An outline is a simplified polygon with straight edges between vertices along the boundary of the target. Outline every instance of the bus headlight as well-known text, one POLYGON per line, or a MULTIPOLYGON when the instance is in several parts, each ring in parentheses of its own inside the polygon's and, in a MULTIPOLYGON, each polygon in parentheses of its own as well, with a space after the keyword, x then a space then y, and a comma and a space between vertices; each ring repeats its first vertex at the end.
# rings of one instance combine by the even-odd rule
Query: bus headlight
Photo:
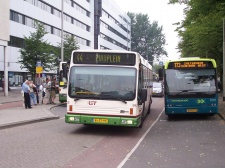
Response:
POLYGON ((133 124, 133 121, 131 120, 121 120, 121 124, 133 124))
POLYGON ((133 124, 133 121, 131 120, 127 120, 127 124, 133 124))
POLYGON ((122 125, 123 124, 126 124, 126 120, 121 120, 122 125))
POLYGON ((70 122, 71 121, 74 121, 76 119, 73 117, 69 117, 70 122))
POLYGON ((74 121, 79 122, 79 117, 69 117, 69 121, 74 121))

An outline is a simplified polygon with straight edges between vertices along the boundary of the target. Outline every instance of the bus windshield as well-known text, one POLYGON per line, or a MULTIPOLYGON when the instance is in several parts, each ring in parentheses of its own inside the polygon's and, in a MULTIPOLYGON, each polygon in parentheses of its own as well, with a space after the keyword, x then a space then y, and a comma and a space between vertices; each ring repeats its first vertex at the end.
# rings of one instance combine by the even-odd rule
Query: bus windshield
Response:
POLYGON ((67 79, 64 77, 63 76, 63 72, 61 69, 59 76, 59 86, 61 87, 65 87, 67 83, 67 79))
POLYGON ((133 100, 135 97, 136 89, 136 78, 137 72, 135 68, 131 68, 100 66, 97 67, 93 66, 83 66, 81 67, 77 66, 73 66, 70 70, 69 93, 69 97, 74 98, 100 99, 123 100, 133 100))
POLYGON ((191 95, 201 93, 201 95, 204 94, 215 94, 216 92, 216 73, 215 69, 181 69, 183 70, 177 69, 168 69, 165 71, 166 79, 165 83, 166 85, 166 91, 168 95, 191 95))

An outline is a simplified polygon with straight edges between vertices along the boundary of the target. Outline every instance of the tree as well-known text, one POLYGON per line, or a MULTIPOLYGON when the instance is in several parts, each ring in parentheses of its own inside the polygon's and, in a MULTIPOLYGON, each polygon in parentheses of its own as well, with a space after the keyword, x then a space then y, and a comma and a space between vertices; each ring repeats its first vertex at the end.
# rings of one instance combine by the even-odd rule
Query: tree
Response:
POLYGON ((24 48, 21 48, 20 51, 21 54, 19 59, 18 62, 19 63, 21 64, 20 68, 22 69, 24 68, 28 70, 32 75, 33 80, 35 78, 36 70, 36 65, 37 61, 40 61, 42 65, 44 71, 49 72, 47 71, 53 70, 55 69, 54 65, 55 57, 52 53, 53 51, 53 47, 46 41, 48 40, 43 40, 44 35, 47 34, 47 33, 44 28, 43 24, 41 24, 37 22, 35 22, 36 28, 37 28, 36 32, 31 33, 29 37, 24 37, 24 48))
POLYGON ((151 62, 155 59, 154 58, 158 60, 161 55, 167 55, 167 53, 164 47, 165 43, 166 43, 165 36, 162 32, 164 28, 160 27, 159 28, 158 22, 154 21, 151 23, 149 20, 148 15, 145 15, 141 13, 137 14, 132 13, 128 12, 128 15, 131 19, 131 38, 132 36, 131 46, 132 50, 138 52, 151 62))
POLYGON ((181 23, 177 23, 178 27, 177 26, 178 35, 182 38, 178 45, 178 47, 181 53, 182 57, 187 57, 196 56, 206 58, 212 58, 216 60, 220 73, 222 74, 223 50, 222 45, 223 47, 223 19, 225 15, 225 5, 224 0, 188 0, 184 1, 178 0, 170 0, 170 4, 183 3, 188 6, 184 9, 185 19, 181 23))
MULTIPOLYGON (((64 37, 64 52, 63 56, 65 57, 63 57, 64 59, 62 60, 66 61, 70 60, 71 54, 73 50, 78 50, 80 48, 75 38, 73 38, 75 37, 67 34, 64 37)), ((61 55, 61 44, 60 42, 56 50, 57 55, 61 55)))

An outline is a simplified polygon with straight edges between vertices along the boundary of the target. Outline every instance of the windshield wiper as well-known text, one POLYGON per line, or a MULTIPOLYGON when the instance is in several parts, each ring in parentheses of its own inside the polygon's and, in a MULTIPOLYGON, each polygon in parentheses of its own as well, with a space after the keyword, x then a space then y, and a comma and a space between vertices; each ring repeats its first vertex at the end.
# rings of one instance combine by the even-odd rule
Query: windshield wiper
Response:
POLYGON ((179 92, 174 95, 174 96, 178 95, 182 93, 186 93, 191 91, 195 91, 193 90, 178 90, 179 92))
POLYGON ((84 91, 80 92, 75 92, 75 94, 80 95, 99 95, 99 93, 95 92, 87 91, 84 91))
POLYGON ((109 96, 121 101, 126 104, 128 103, 126 101, 115 96, 110 94, 101 94, 99 95, 109 96))
MULTIPOLYGON (((87 91, 83 92, 76 92, 76 94, 80 96, 81 94, 82 96, 82 98, 86 98, 90 98, 91 95, 94 95, 96 99, 96 96, 100 95, 99 94, 99 93, 87 91), (83 96, 84 96, 85 97, 83 97, 83 96)), ((81 98, 75 98, 74 101, 80 100, 81 98)))

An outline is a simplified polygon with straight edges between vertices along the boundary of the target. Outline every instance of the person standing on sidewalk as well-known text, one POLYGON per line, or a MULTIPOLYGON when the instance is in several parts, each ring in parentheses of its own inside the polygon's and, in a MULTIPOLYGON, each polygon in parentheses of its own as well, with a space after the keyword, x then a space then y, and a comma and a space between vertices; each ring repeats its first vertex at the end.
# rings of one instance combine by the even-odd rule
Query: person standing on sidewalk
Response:
POLYGON ((47 94, 48 92, 47 96, 48 94, 48 100, 47 104, 51 104, 52 103, 51 90, 51 77, 49 80, 47 77, 46 83, 47 81, 46 90, 47 94))
POLYGON ((24 98, 25 108, 27 109, 28 108, 32 108, 30 102, 30 97, 29 93, 30 93, 29 81, 27 79, 22 85, 22 90, 24 94, 24 98))
MULTIPOLYGON (((37 106, 35 105, 37 105, 36 98, 36 93, 34 91, 34 87, 36 87, 33 83, 33 81, 30 81, 30 86, 29 84, 30 90, 30 97, 33 102, 33 105, 37 106)), ((31 104, 32 104, 32 103, 31 102, 31 104)))
POLYGON ((52 82, 51 83, 51 98, 52 102, 50 103, 55 104, 54 101, 56 97, 56 78, 54 77, 52 82))
POLYGON ((42 104, 43 104, 43 101, 46 94, 46 84, 44 79, 42 82, 42 83, 39 88, 40 94, 41 94, 40 97, 41 98, 39 103, 42 104))

